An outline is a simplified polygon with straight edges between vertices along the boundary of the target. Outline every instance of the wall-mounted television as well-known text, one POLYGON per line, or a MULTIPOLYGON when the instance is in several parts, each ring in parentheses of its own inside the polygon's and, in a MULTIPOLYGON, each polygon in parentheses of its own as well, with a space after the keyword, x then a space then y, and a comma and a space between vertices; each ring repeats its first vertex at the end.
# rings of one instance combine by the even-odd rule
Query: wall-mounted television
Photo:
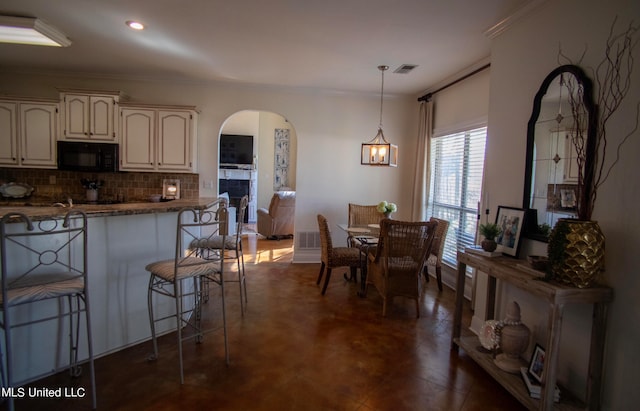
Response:
POLYGON ((253 164, 253 136, 249 135, 221 134, 220 139, 220 166, 249 165, 253 164))

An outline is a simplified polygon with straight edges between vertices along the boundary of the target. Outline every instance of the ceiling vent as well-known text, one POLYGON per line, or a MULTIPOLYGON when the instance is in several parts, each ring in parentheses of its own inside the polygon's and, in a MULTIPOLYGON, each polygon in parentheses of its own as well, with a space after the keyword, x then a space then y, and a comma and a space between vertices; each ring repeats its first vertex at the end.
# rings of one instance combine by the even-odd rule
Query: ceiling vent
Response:
POLYGON ((418 65, 410 64, 404 64, 400 66, 393 72, 396 73, 403 74, 407 74, 417 67, 418 67, 418 65))

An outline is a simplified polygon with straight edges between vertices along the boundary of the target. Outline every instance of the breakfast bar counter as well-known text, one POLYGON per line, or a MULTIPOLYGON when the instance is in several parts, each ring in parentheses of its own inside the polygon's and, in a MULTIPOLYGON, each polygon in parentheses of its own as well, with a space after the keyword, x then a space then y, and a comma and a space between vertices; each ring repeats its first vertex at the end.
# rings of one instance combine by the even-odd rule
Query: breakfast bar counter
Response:
MULTIPOLYGON (((87 215, 87 241, 88 282, 94 355, 99 357, 142 342, 151 338, 147 300, 149 274, 145 268, 150 262, 173 258, 175 254, 178 211, 185 207, 204 209, 215 204, 215 198, 200 198, 189 200, 182 199, 156 203, 150 202, 112 204, 74 204, 72 209, 83 210, 87 215)), ((26 326, 13 330, 14 347, 21 347, 14 352, 15 376, 18 380, 33 380, 48 374, 68 362, 68 356, 57 355, 51 356, 51 352, 63 353, 67 348, 54 345, 60 339, 51 337, 65 331, 53 323, 49 325, 26 326)), ((19 212, 36 221, 52 217, 64 216, 71 208, 59 206, 55 207, 49 205, 42 206, 14 203, 11 207, 0 205, 0 218, 8 214, 19 212)), ((159 300, 154 302, 154 310, 158 316, 165 315, 176 307, 171 299, 159 300)), ((38 309, 50 312, 59 309, 54 299, 49 305, 44 304, 38 309)), ((157 327, 157 332, 162 333, 176 327, 168 322, 157 327)), ((6 225, 10 230, 25 230, 24 225, 16 222, 6 225)), ((80 349, 80 358, 87 358, 86 344, 81 340, 80 349)), ((31 312, 26 311, 21 315, 30 316, 31 312)), ((147 353, 140 353, 144 358, 147 353)))
MULTIPOLYGON (((157 202, 132 202, 108 204, 74 204, 71 208, 81 210, 85 212, 89 218, 96 217, 148 214, 176 212, 185 207, 193 207, 199 209, 207 208, 210 204, 217 200, 216 198, 199 198, 197 199, 181 199, 157 202)), ((69 206, 53 206, 52 203, 33 203, 25 201, 15 202, 4 201, 0 203, 0 218, 7 214, 16 213, 21 213, 27 216, 33 220, 48 218, 58 216, 62 216, 69 211, 69 206)))

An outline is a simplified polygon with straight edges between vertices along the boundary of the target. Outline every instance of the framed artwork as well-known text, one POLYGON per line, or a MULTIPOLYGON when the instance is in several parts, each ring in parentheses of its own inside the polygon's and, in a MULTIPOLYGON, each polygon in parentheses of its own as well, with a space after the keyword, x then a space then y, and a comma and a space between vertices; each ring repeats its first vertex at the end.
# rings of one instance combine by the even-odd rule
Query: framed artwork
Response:
POLYGON ((498 211, 496 219, 496 223, 501 229, 500 234, 496 237, 497 247, 497 251, 501 252, 510 256, 517 257, 519 251, 521 234, 524 220, 525 210, 520 208, 515 208, 502 206, 498 206, 498 211))
POLYGON ((290 140, 289 129, 275 129, 274 144, 275 142, 274 153, 274 191, 277 191, 289 185, 288 177, 289 171, 289 144, 290 140))
POLYGON ((547 211, 552 212, 575 213, 577 204, 577 185, 573 184, 548 184, 547 191, 547 211))
POLYGON ((528 373, 539 383, 543 382, 542 381, 542 376, 545 358, 545 352, 543 348, 537 343, 532 354, 528 369, 528 373))

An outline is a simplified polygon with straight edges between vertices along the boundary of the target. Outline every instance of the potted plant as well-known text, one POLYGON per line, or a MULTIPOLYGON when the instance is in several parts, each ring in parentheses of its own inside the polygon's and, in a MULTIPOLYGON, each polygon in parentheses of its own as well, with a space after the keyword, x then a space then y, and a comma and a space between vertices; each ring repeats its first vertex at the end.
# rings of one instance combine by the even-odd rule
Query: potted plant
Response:
POLYGON ((484 238, 481 244, 482 249, 488 252, 493 252, 497 248, 497 244, 495 238, 500 234, 501 230, 500 226, 494 223, 487 223, 479 225, 479 232, 484 238))

